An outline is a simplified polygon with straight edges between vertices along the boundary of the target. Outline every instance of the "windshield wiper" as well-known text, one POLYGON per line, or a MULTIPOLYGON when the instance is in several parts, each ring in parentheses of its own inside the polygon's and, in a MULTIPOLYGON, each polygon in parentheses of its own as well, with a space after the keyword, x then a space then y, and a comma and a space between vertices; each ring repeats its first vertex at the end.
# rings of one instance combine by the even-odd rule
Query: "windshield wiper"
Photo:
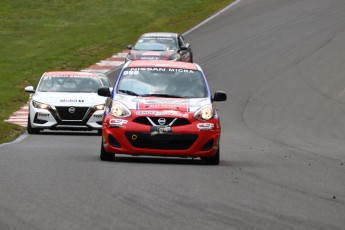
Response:
POLYGON ((128 95, 136 96, 140 96, 138 94, 132 91, 128 90, 117 90, 120 92, 124 93, 128 95))
POLYGON ((161 97, 176 98, 184 98, 182 97, 177 95, 163 94, 145 94, 140 96, 145 97, 161 97))

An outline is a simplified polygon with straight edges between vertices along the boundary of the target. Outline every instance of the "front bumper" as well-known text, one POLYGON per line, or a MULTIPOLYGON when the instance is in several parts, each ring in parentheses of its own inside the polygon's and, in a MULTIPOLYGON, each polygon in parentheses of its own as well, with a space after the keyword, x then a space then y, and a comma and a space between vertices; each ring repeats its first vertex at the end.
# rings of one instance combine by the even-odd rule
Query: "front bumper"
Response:
POLYGON ((143 119, 118 119, 110 115, 106 115, 103 123, 102 132, 102 136, 103 146, 106 152, 116 154, 139 155, 160 156, 183 157, 203 157, 214 156, 218 150, 221 130, 220 127, 219 120, 215 118, 208 121, 199 121, 194 119, 188 119, 188 122, 183 122, 176 126, 166 127, 168 126, 153 126, 150 124, 144 124, 136 122, 143 119))
POLYGON ((29 117, 31 124, 33 128, 43 129, 60 130, 101 130, 102 126, 102 122, 104 110, 99 110, 95 111, 93 107, 74 107, 76 110, 75 114, 68 114, 66 111, 71 107, 53 107, 49 109, 42 109, 36 108, 31 105, 29 111, 30 116, 29 117))

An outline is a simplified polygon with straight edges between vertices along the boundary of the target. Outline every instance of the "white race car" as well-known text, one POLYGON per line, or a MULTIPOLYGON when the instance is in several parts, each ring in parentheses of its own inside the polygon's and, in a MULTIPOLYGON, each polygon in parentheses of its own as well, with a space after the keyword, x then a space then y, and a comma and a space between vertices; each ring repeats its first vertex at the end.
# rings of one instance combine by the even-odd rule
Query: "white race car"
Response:
POLYGON ((29 112, 27 130, 29 134, 38 134, 42 129, 59 130, 97 130, 101 132, 104 109, 104 105, 107 98, 98 95, 97 91, 99 87, 111 87, 110 81, 104 74, 73 71, 60 71, 56 72, 45 72, 42 76, 35 91, 34 86, 29 86, 25 87, 25 91, 31 94, 29 104, 29 112))

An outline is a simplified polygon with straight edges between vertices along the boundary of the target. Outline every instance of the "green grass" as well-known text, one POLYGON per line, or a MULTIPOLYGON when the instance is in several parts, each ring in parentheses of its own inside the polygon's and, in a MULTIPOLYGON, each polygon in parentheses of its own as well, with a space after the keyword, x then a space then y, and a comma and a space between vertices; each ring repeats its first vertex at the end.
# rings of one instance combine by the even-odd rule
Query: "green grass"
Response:
POLYGON ((183 32, 227 5, 234 0, 107 0, 37 0, 33 1, 23 0, 1 0, 0 5, 0 132, 0 143, 10 141, 23 131, 20 127, 4 122, 12 113, 17 110, 29 99, 23 88, 28 85, 35 85, 44 71, 55 70, 79 70, 122 50, 129 44, 133 43, 141 33, 152 31, 160 31, 183 32))

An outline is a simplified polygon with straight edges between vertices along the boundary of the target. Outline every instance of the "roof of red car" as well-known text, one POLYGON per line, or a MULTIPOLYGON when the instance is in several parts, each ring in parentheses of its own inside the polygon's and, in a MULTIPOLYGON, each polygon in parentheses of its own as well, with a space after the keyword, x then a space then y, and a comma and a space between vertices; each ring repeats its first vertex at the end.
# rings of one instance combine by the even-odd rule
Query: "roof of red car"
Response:
POLYGON ((46 72, 45 71, 44 76, 60 76, 77 77, 97 77, 97 74, 89 72, 73 71, 49 71, 51 72, 46 72))
POLYGON ((135 68, 139 67, 150 68, 177 68, 193 70, 198 70, 197 66, 195 64, 187 62, 174 61, 158 60, 155 61, 151 60, 137 60, 135 61, 131 61, 128 66, 128 67, 135 68))

